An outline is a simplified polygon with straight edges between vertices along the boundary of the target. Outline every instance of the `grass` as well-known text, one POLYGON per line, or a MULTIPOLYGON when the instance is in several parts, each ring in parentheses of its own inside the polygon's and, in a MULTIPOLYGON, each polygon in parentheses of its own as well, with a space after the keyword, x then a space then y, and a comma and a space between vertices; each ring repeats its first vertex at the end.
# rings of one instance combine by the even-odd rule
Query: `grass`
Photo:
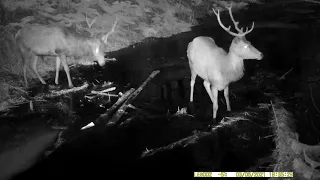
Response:
POLYGON ((0 112, 3 111, 8 111, 8 110, 16 105, 27 102, 27 100, 25 97, 27 94, 22 84, 23 84, 19 79, 19 77, 15 75, 3 72, 0 72, 0 112))

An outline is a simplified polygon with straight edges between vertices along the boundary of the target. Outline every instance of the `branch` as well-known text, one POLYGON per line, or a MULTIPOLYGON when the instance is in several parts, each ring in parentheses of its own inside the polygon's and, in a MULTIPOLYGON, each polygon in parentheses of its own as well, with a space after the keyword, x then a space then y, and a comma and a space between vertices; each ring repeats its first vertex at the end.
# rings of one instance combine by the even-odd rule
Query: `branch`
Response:
MULTIPOLYGON (((57 91, 51 91, 51 93, 49 94, 45 94, 44 97, 49 98, 54 98, 59 96, 64 95, 75 92, 84 90, 85 89, 89 87, 89 85, 86 81, 82 86, 78 87, 76 87, 69 89, 57 91)), ((42 97, 41 95, 40 97, 42 97)))
POLYGON ((172 143, 170 144, 169 145, 154 149, 143 152, 140 158, 144 158, 152 156, 165 151, 174 149, 180 147, 185 147, 191 144, 193 144, 197 142, 197 140, 205 136, 211 135, 211 133, 209 132, 201 132, 199 133, 198 133, 180 140, 172 143))
POLYGON ((104 114, 102 114, 95 120, 95 124, 99 124, 104 122, 107 121, 110 115, 113 114, 113 113, 125 100, 129 98, 129 96, 133 93, 135 89, 133 88, 132 88, 129 90, 120 97, 114 105, 113 103, 113 106, 107 110, 104 114))
POLYGON ((279 80, 284 80, 286 75, 292 71, 294 69, 292 68, 284 74, 280 77, 279 76, 279 80))
POLYGON ((313 96, 312 89, 310 85, 309 84, 310 95, 311 99, 315 109, 316 109, 319 114, 320 114, 320 111, 315 103, 313 96))
POLYGON ((130 103, 134 100, 147 84, 150 80, 154 78, 160 71, 158 70, 154 71, 153 71, 145 81, 141 84, 137 90, 130 95, 130 96, 125 102, 118 110, 113 116, 109 122, 107 124, 108 126, 116 124, 121 117, 122 117, 126 110, 130 105, 130 103))

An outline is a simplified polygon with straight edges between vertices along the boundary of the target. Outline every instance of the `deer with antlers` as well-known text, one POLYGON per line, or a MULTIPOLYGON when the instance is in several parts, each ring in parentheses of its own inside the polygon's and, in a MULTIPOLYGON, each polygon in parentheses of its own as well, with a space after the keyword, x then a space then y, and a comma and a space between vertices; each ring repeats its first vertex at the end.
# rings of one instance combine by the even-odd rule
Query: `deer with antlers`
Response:
MULTIPOLYGON (((105 65, 104 53, 105 47, 107 43, 108 38, 112 32, 113 33, 115 28, 118 21, 117 15, 111 30, 107 34, 103 35, 99 38, 95 38, 81 35, 74 30, 67 27, 56 26, 50 25, 29 25, 24 27, 18 31, 15 37, 18 46, 23 57, 23 70, 25 83, 28 88, 28 84, 26 74, 27 66, 28 68, 30 63, 33 71, 42 83, 42 84, 46 84, 45 80, 40 76, 37 70, 37 62, 39 57, 44 56, 56 56, 56 72, 55 83, 58 84, 59 72, 60 64, 61 62, 67 76, 68 84, 70 88, 74 87, 71 79, 68 65, 65 57, 90 57, 89 61, 97 60, 100 67, 105 65)), ((93 23, 96 19, 93 20, 92 23, 88 23, 87 17, 86 19, 89 29, 93 23)))
POLYGON ((218 46, 216 44, 214 40, 210 37, 201 36, 194 38, 192 42, 189 43, 187 50, 187 54, 191 73, 190 89, 190 102, 193 102, 193 96, 196 77, 199 76, 204 80, 203 84, 213 104, 213 119, 216 119, 218 104, 217 100, 218 96, 218 91, 224 91, 224 96, 226 100, 227 111, 231 111, 231 108, 229 100, 229 84, 238 80, 244 75, 244 66, 243 59, 253 59, 260 60, 263 58, 263 54, 253 46, 252 46, 250 42, 246 40, 245 35, 251 32, 254 27, 254 21, 250 30, 247 27, 245 32, 237 26, 240 23, 235 21, 232 14, 232 5, 228 7, 228 8, 231 19, 238 33, 235 33, 230 30, 231 27, 225 27, 221 21, 219 9, 217 12, 213 9, 219 24, 226 32, 235 37, 230 45, 228 53, 218 46))

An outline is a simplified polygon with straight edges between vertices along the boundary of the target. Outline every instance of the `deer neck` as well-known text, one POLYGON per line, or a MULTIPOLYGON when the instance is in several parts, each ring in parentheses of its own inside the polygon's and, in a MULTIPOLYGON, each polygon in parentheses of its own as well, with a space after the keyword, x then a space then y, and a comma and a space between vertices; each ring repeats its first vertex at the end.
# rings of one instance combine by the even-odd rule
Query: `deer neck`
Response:
POLYGON ((244 74, 244 67, 243 58, 239 57, 236 53, 234 53, 231 49, 228 54, 226 56, 226 65, 227 69, 225 70, 228 78, 230 82, 236 81, 241 78, 244 74))
POLYGON ((229 64, 229 68, 230 67, 234 69, 243 68, 243 63, 244 65, 243 60, 245 60, 238 55, 231 49, 230 48, 228 55, 227 53, 226 58, 229 64))
POLYGON ((71 55, 81 57, 84 56, 92 56, 92 45, 94 42, 90 39, 82 38, 84 39, 78 39, 76 38, 72 41, 76 42, 73 44, 75 45, 71 47, 70 54, 73 54, 71 55))

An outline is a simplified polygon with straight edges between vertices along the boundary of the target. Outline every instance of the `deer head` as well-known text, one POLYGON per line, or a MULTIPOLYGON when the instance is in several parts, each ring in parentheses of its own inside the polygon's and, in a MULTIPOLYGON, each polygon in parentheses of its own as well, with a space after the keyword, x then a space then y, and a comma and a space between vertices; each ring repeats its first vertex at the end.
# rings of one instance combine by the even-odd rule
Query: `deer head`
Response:
POLYGON ((234 53, 243 59, 254 59, 261 60, 263 56, 263 54, 253 46, 252 46, 250 42, 246 40, 245 35, 249 34, 254 28, 254 21, 250 30, 247 27, 245 32, 243 32, 243 28, 239 28, 238 26, 239 22, 235 21, 232 14, 232 5, 226 8, 229 10, 230 17, 238 33, 233 32, 230 30, 231 26, 227 27, 225 27, 221 21, 220 17, 220 13, 218 9, 217 13, 213 8, 213 11, 217 17, 218 22, 221 27, 232 36, 235 36, 230 47, 230 52, 234 53))
MULTIPOLYGON (((104 66, 106 62, 104 57, 105 55, 105 51, 107 44, 108 37, 113 33, 118 21, 118 17, 116 14, 116 19, 113 25, 111 30, 106 34, 105 34, 98 36, 98 38, 91 40, 91 44, 92 52, 93 56, 95 57, 98 62, 98 63, 100 66, 104 66)), ((96 20, 96 18, 94 18, 90 24, 86 15, 86 21, 88 25, 88 26, 90 29, 92 25, 96 20)))

